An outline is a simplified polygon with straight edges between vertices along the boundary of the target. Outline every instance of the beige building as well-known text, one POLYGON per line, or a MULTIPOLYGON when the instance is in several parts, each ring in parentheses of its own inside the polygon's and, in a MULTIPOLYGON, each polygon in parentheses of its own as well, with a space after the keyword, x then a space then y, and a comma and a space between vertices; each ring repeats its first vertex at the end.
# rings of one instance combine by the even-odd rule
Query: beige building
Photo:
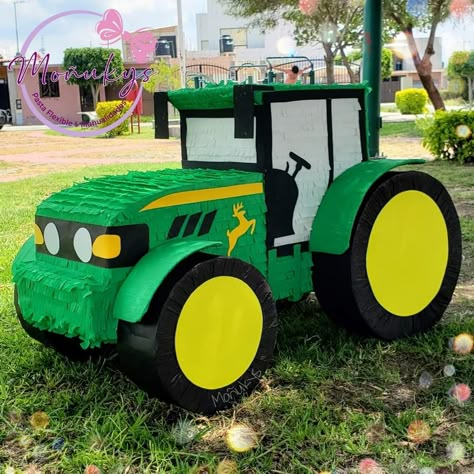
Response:
POLYGON ((157 58, 164 57, 176 58, 178 55, 178 26, 170 26, 147 30, 148 36, 152 35, 153 39, 141 36, 144 32, 137 32, 131 33, 128 39, 122 41, 124 63, 135 63, 135 64, 148 62, 153 63, 157 58))

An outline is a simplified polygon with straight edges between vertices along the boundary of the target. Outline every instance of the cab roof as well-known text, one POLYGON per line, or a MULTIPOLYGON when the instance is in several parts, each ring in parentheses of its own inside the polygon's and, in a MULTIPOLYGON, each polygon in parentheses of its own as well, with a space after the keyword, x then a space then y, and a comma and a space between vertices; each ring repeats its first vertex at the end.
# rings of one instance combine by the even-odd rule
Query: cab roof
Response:
MULTIPOLYGON (((207 110, 230 109, 234 109, 234 91, 237 86, 242 86, 243 84, 221 82, 220 84, 208 84, 205 88, 195 89, 188 88, 168 92, 168 98, 175 108, 179 110, 207 110)), ((348 84, 344 85, 338 84, 321 84, 311 85, 274 83, 266 85, 254 85, 253 94, 253 99, 254 105, 263 105, 263 95, 269 92, 285 92, 309 90, 322 91, 329 90, 362 90, 369 91, 368 83, 364 83, 348 84)))

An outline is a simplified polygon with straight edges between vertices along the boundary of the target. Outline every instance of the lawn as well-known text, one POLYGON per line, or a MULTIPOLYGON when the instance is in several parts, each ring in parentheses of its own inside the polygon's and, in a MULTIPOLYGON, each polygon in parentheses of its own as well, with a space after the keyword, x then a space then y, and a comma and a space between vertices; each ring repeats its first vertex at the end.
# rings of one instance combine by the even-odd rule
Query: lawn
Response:
MULTIPOLYGON (((210 418, 190 414, 146 395, 121 375, 114 358, 83 363, 72 363, 28 338, 17 322, 14 312, 10 269, 13 258, 22 243, 31 233, 36 205, 51 193, 89 176, 135 169, 154 169, 158 166, 130 165, 99 167, 62 174, 49 175, 0 185, 1 248, 0 267, 0 473, 9 465, 18 473, 34 466, 44 474, 81 474, 89 464, 98 466, 104 474, 118 474, 215 472, 219 462, 225 459, 236 461, 240 472, 260 474, 271 473, 315 473, 332 470, 339 473, 356 473, 359 462, 365 458, 373 458, 390 474, 416 474, 429 467, 438 473, 473 474, 474 470, 474 405, 472 401, 463 404, 453 401, 447 393, 456 382, 474 386, 473 355, 456 355, 449 346, 450 339, 463 332, 474 333, 474 300, 460 290, 441 324, 428 334, 389 344, 374 340, 363 340, 352 336, 330 323, 315 303, 300 304, 282 315, 275 361, 256 393, 235 408, 210 418), (245 423, 257 431, 259 440, 256 448, 245 454, 231 452, 225 442, 226 431, 235 423, 245 423), (176 435, 176 422, 186 418, 200 430, 199 436, 183 445, 176 435), (415 443, 408 437, 407 428, 417 419, 429 424, 431 435, 424 443, 415 443), (50 424, 44 429, 34 429, 29 418, 38 410, 48 414, 50 424), (434 382, 427 388, 420 388, 419 379, 423 372, 430 372, 434 382), (465 451, 464 460, 457 460, 462 450, 458 444, 456 454, 446 448, 453 442, 461 443, 465 451), (447 364, 455 365, 455 377, 444 376, 443 370, 447 364)), ((474 168, 445 163, 424 165, 424 170, 442 180, 450 190, 462 216, 464 258, 460 286, 472 285, 474 262, 474 168)))
POLYGON ((414 121, 409 121, 405 122, 383 122, 382 128, 380 132, 381 137, 422 137, 422 132, 419 130, 417 128, 414 121))

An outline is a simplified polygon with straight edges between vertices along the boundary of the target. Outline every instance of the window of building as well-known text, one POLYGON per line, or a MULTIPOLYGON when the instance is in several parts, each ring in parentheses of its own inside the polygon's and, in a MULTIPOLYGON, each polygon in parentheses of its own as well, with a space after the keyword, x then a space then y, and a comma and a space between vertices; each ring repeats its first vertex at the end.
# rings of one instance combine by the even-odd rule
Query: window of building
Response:
POLYGON ((52 98, 56 98, 60 97, 59 82, 53 82, 51 79, 52 72, 48 72, 46 75, 46 79, 44 82, 47 84, 43 84, 43 79, 44 73, 39 73, 39 83, 40 97, 52 98))
POLYGON ((234 47, 248 47, 247 28, 221 28, 220 31, 221 36, 228 35, 232 37, 233 41, 234 47))

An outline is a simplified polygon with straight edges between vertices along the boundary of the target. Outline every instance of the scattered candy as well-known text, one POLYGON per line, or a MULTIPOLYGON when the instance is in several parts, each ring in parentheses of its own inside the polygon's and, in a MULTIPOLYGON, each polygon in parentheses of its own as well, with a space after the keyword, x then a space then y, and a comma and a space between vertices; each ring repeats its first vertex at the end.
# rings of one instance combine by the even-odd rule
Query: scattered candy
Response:
POLYGON ((58 438, 53 441, 52 446, 53 449, 59 451, 63 449, 65 442, 63 438, 58 438))
POLYGON ((316 11, 318 7, 319 1, 320 0, 299 0, 299 8, 302 13, 309 16, 313 15, 316 11))
POLYGON ((429 388, 432 384, 433 382, 433 378, 429 372, 424 371, 420 376, 419 380, 419 384, 420 388, 425 389, 429 388))
POLYGON ((382 470, 378 464, 375 460, 368 458, 364 458, 359 464, 359 473, 362 474, 382 474, 382 470))
POLYGON ((408 438, 413 442, 419 444, 423 443, 429 439, 431 434, 431 430, 428 424, 421 420, 415 420, 409 425, 408 430, 408 438))
POLYGON ((245 452, 250 450, 256 447, 258 442, 257 435, 253 429, 245 425, 236 425, 230 429, 227 434, 226 439, 227 444, 231 450, 238 452, 245 452))
POLYGON ((469 126, 465 125, 460 125, 456 127, 456 133, 459 138, 462 138, 467 139, 472 136, 472 131, 469 126))
POLYGON ((179 419, 175 425, 172 430, 172 434, 175 441, 177 445, 183 446, 192 443, 195 439, 198 433, 198 429, 192 420, 184 419, 179 419))
POLYGON ((464 403, 464 402, 468 401, 471 395, 471 390, 469 386, 465 384, 458 384, 453 387, 449 392, 450 396, 460 403, 464 403))
POLYGON ((225 460, 221 461, 217 467, 217 474, 238 474, 238 466, 236 462, 234 461, 223 459, 225 460))
POLYGON ((45 412, 39 411, 33 414, 30 419, 31 426, 35 429, 44 429, 48 426, 49 422, 49 417, 45 412))
POLYGON ((85 470, 84 474, 101 474, 101 472, 99 468, 97 466, 93 465, 88 465, 85 470))
POLYGON ((444 375, 447 377, 451 377, 455 375, 456 371, 455 367, 452 365, 446 365, 443 370, 444 375))
POLYGON ((464 333, 455 337, 453 341, 453 350, 457 353, 462 355, 466 355, 470 353, 473 349, 474 345, 474 337, 470 334, 464 333))
POLYGON ((463 444, 459 442, 455 441, 448 444, 446 450, 448 459, 453 462, 455 462, 463 460, 465 456, 465 448, 463 444))

